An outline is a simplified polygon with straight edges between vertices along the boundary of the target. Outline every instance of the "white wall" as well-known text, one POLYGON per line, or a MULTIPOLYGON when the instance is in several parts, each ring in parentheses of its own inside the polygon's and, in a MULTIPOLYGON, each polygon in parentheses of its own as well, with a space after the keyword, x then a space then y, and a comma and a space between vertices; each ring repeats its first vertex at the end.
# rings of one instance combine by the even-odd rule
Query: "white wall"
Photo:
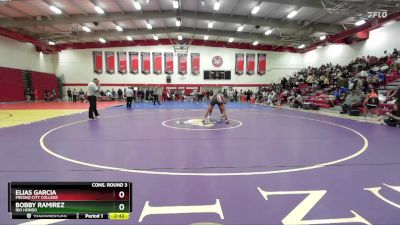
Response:
POLYGON ((325 47, 308 52, 304 54, 304 62, 306 66, 317 66, 331 62, 334 64, 344 65, 350 62, 357 57, 371 55, 376 56, 380 56, 384 55, 384 49, 391 53, 394 48, 400 49, 400 22, 398 21, 396 22, 390 22, 377 29, 371 31, 367 40, 349 45, 340 44, 336 45, 329 45, 325 47))
POLYGON ((55 64, 54 60, 56 55, 47 55, 42 53, 36 52, 36 48, 32 44, 20 42, 0 35, 0 51, 1 55, 0 66, 3 67, 34 71, 51 73, 55 73, 55 64))
MULTIPOLYGON (((238 76, 234 74, 235 62, 235 53, 256 53, 258 51, 224 48, 220 48, 197 46, 190 46, 188 56, 188 72, 182 80, 177 70, 177 57, 174 58, 174 73, 172 76, 172 84, 263 84, 270 83, 285 75, 289 75, 303 67, 302 59, 302 55, 293 53, 267 52, 267 68, 266 75, 260 76, 256 74, 251 76, 245 74, 238 76), (203 70, 231 70, 231 80, 203 80, 203 70), (190 52, 200 53, 200 74, 196 76, 191 74, 190 65, 190 52), (211 59, 215 56, 221 56, 223 60, 223 65, 218 68, 213 67, 211 59)), ((57 75, 64 74, 66 84, 86 83, 96 77, 100 78, 102 83, 117 84, 164 84, 166 80, 166 74, 154 75, 155 74, 144 75, 140 73, 137 75, 128 74, 122 75, 117 73, 110 75, 105 72, 99 76, 93 72, 92 49, 85 49, 81 50, 64 50, 59 54, 57 71, 57 75)), ((158 46, 141 46, 114 48, 94 49, 98 51, 152 52, 174 52, 173 46, 160 45, 158 46)))

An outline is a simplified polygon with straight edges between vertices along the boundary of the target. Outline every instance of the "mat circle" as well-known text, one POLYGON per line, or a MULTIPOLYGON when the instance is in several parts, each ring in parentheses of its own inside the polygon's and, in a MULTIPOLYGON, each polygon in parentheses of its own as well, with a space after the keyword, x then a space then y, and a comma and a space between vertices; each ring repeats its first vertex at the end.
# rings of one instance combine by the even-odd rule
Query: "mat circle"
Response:
MULTIPOLYGON (((100 169, 134 173, 143 174, 161 175, 178 176, 245 176, 258 175, 277 174, 295 172, 310 170, 321 168, 334 165, 356 158, 367 150, 369 143, 367 138, 359 132, 349 127, 331 122, 315 119, 289 115, 276 115, 279 116, 289 118, 293 118, 318 122, 342 128, 352 132, 362 139, 363 143, 362 147, 354 153, 345 157, 334 160, 313 165, 301 166, 296 168, 261 171, 239 172, 179 172, 157 171, 152 170, 130 169, 103 165, 85 162, 58 154, 46 146, 45 140, 48 135, 62 128, 81 123, 89 122, 89 120, 82 120, 62 125, 52 129, 43 134, 40 139, 39 142, 42 149, 49 154, 60 159, 77 164, 100 169)), ((120 114, 106 117, 102 117, 103 119, 129 115, 130 114, 120 114)), ((147 111, 140 111, 145 113, 147 111)), ((269 114, 264 112, 263 112, 265 114, 269 114)))

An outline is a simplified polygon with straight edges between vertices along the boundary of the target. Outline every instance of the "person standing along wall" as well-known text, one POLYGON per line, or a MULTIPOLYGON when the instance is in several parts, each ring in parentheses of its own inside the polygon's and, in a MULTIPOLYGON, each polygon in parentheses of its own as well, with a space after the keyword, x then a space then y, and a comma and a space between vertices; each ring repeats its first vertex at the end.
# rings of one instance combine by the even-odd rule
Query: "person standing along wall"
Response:
POLYGON ((101 116, 100 115, 97 110, 97 96, 100 89, 99 80, 96 78, 94 78, 93 81, 88 83, 88 94, 89 108, 89 119, 95 119, 95 117, 101 116))
POLYGON ((154 88, 153 95, 153 105, 157 104, 156 103, 157 101, 158 105, 160 105, 159 98, 160 88, 156 88, 155 90, 154 88))
POLYGON ((73 102, 75 103, 77 101, 78 95, 78 93, 74 88, 72 93, 73 97, 73 102))
POLYGON ((131 87, 128 87, 128 89, 126 89, 125 94, 126 95, 127 107, 129 109, 131 109, 131 107, 133 99, 134 93, 131 87))
POLYGON ((72 102, 72 92, 69 87, 67 91, 68 101, 71 102, 72 102))

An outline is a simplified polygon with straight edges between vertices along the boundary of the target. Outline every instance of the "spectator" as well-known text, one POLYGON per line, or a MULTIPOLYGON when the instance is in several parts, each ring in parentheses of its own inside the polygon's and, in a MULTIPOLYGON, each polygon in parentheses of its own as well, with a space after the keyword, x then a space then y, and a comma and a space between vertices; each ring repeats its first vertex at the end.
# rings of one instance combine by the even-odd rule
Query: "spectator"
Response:
POLYGON ((111 92, 112 98, 113 101, 116 99, 117 95, 116 91, 115 91, 113 88, 111 92))
POLYGON ((56 100, 57 94, 55 90, 56 89, 52 89, 52 93, 51 93, 53 101, 54 100, 56 100))
POLYGON ((346 96, 345 100, 342 105, 342 112, 341 110, 340 114, 346 114, 350 111, 348 110, 354 110, 358 108, 358 107, 362 107, 362 103, 361 100, 362 96, 361 96, 354 90, 353 90, 349 92, 350 93, 346 96))
POLYGON ((311 86, 312 86, 315 81, 315 76, 312 74, 308 76, 306 81, 310 87, 311 86))
POLYGON ((395 126, 399 127, 400 125, 400 107, 398 105, 394 105, 394 109, 390 114, 388 111, 387 115, 386 113, 387 117, 388 118, 384 119, 384 123, 388 125, 389 126, 395 126))
POLYGON ((72 92, 73 98, 73 102, 76 102, 77 101, 78 93, 74 88, 72 92))
POLYGON ((80 99, 81 103, 85 102, 85 94, 83 90, 81 88, 79 92, 78 91, 79 97, 79 101, 80 99))
POLYGON ((159 98, 159 90, 161 89, 158 88, 154 90, 153 93, 153 105, 157 104, 156 103, 157 101, 158 105, 160 105, 159 98))
POLYGON ((133 99, 134 93, 131 87, 128 87, 128 88, 125 93, 126 97, 127 105, 127 109, 131 109, 131 107, 133 99))
POLYGON ((29 88, 25 90, 25 94, 26 102, 30 102, 31 101, 31 97, 30 90, 29 88))
POLYGON ((72 102, 72 92, 69 87, 67 91, 68 101, 71 102, 72 102))
POLYGON ((118 89, 117 93, 118 95, 118 101, 122 101, 123 99, 123 93, 121 89, 118 89))
POLYGON ((370 86, 370 90, 366 97, 364 101, 364 105, 366 109, 364 116, 367 116, 368 113, 370 113, 372 117, 372 113, 375 113, 377 106, 378 108, 379 102, 378 93, 376 89, 374 87, 370 86))

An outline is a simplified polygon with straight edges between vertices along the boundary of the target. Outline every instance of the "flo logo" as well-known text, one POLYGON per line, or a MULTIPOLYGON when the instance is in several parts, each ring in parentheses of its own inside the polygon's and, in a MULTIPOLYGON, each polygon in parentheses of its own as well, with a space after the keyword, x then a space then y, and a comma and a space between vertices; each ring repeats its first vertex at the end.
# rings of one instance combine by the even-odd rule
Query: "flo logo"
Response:
POLYGON ((203 122, 203 118, 195 117, 188 117, 184 118, 177 118, 164 121, 162 123, 163 126, 175 129, 192 130, 221 130, 238 128, 242 126, 242 122, 237 120, 231 119, 229 120, 229 124, 226 124, 223 119, 213 118, 213 117, 208 119, 208 120, 203 122))
POLYGON ((194 126, 203 127, 209 128, 214 126, 215 124, 216 123, 211 121, 207 123, 203 123, 203 120, 201 119, 190 119, 188 120, 183 121, 183 124, 186 125, 194 126))
POLYGON ((388 12, 386 11, 374 11, 372 12, 368 12, 368 18, 379 18, 377 19, 386 18, 388 16, 388 12))

